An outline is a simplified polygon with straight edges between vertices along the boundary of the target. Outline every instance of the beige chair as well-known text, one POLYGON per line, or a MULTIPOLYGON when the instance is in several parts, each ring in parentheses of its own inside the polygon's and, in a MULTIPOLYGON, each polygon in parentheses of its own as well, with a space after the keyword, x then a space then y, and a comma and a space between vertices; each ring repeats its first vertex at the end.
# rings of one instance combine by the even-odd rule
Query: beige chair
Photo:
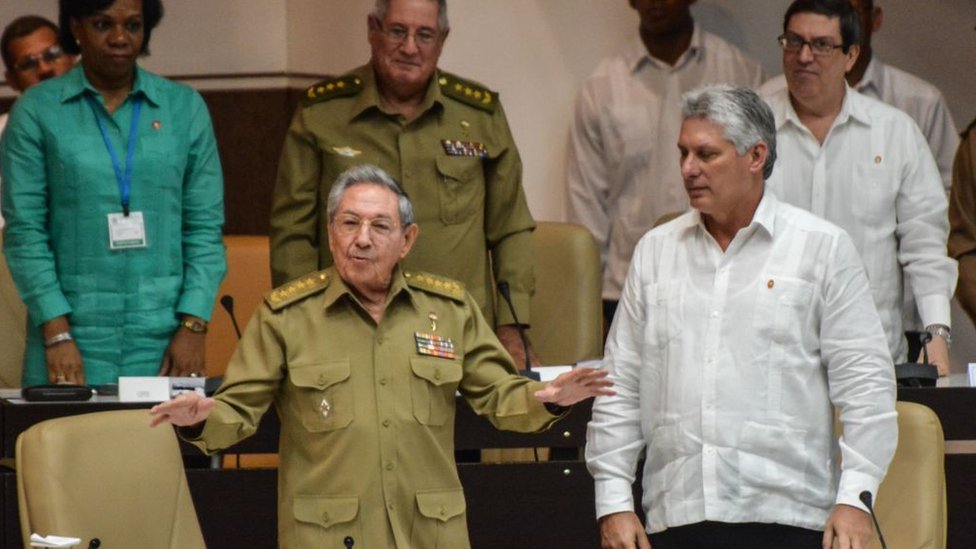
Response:
POLYGON ((206 352, 207 372, 208 376, 222 376, 237 345, 238 339, 229 316, 220 304, 220 298, 226 295, 233 296, 235 315, 242 332, 266 293, 271 290, 269 250, 269 240, 267 236, 238 235, 226 235, 224 239, 228 266, 227 275, 219 288, 206 341, 206 352))
POLYGON ((600 257, 597 243, 587 229, 581 226, 567 223, 539 222, 533 234, 533 250, 535 262, 536 291, 530 301, 531 327, 528 333, 536 352, 544 364, 572 364, 583 360, 600 358, 602 354, 602 314, 600 257))
POLYGON ((92 538, 99 538, 105 548, 186 549, 204 548, 205 544, 188 487, 178 441, 171 426, 150 428, 147 410, 126 410, 92 413, 49 420, 34 425, 18 437, 16 445, 18 502, 22 536, 27 548, 31 533, 80 537, 84 548, 92 538))
MULTIPOLYGON (((897 402, 899 437, 898 446, 886 477, 880 487, 875 510, 889 549, 946 549, 947 512, 944 458, 944 436, 938 416, 929 408, 916 403, 897 402)), ((871 547, 875 549, 880 549, 880 544, 876 538, 871 547)))

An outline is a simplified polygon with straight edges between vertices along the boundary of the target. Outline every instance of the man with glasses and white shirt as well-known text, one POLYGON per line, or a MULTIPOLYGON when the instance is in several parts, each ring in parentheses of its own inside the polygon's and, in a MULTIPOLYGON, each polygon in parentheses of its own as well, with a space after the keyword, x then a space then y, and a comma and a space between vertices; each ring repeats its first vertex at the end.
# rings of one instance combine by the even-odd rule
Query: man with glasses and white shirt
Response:
POLYGON ((810 211, 842 227, 851 235, 864 263, 875 302, 888 338, 889 349, 895 362, 906 361, 907 343, 903 330, 902 294, 905 281, 910 283, 923 325, 932 336, 927 355, 942 376, 949 373, 950 303, 956 281, 957 263, 947 256, 947 201, 939 171, 926 141, 915 122, 904 112, 852 90, 844 78, 859 56, 860 27, 857 13, 848 0, 795 0, 784 16, 784 33, 780 38, 787 89, 762 89, 776 117, 780 165, 767 184, 779 199, 810 211))
MULTIPOLYGON (((4 75, 7 83, 13 90, 22 93, 30 87, 44 80, 58 76, 68 71, 74 65, 74 58, 63 52, 58 41, 58 28, 52 21, 36 15, 27 15, 15 19, 6 26, 0 38, 0 49, 5 67, 4 75)), ((0 347, 6 350, 0 360, 0 384, 15 386, 20 384, 23 350, 26 339, 26 311, 13 283, 4 257, 0 253, 0 347)), ((7 113, 0 114, 0 135, 2 135, 7 119, 7 113)), ((5 222, 0 214, 0 245, 2 245, 2 229, 5 222)))
POLYGON ((522 164, 497 94, 481 85, 437 69, 437 64, 449 31, 446 0, 378 0, 368 19, 368 38, 372 53, 370 63, 309 87, 288 131, 281 157, 270 222, 272 280, 276 285, 331 265, 333 260, 328 250, 323 202, 335 177, 354 164, 375 164, 394 176, 415 201, 418 224, 424 233, 405 265, 460 280, 475 298, 482 312, 518 365, 524 363, 524 353, 514 316, 522 323, 529 323, 528 303, 534 287, 531 233, 534 228, 521 183, 522 164), (508 283, 516 315, 512 315, 495 290, 493 280, 508 283))

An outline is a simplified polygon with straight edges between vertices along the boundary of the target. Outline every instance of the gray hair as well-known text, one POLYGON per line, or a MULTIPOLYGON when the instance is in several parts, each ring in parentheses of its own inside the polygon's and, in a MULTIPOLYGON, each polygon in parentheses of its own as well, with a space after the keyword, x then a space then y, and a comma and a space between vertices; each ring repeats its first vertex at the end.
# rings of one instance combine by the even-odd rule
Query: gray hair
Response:
POLYGON ((770 151, 763 169, 763 179, 768 179, 772 173, 776 157, 776 133, 775 118, 768 104, 753 91, 747 88, 736 88, 726 85, 718 85, 700 88, 687 93, 683 96, 682 113, 684 119, 695 118, 707 120, 722 127, 725 138, 732 142, 738 154, 743 155, 751 147, 763 140, 770 151))
MULTIPOLYGON (((430 0, 438 2, 438 30, 442 32, 449 30, 449 23, 447 11, 447 4, 446 0, 430 0)), ((380 21, 384 20, 390 4, 390 0, 376 0, 374 11, 372 13, 373 17, 380 21)))
POLYGON ((342 199, 346 191, 353 186, 364 184, 370 184, 383 187, 395 193, 398 198, 398 205, 400 224, 404 227, 414 223, 415 219, 412 204, 407 194, 389 174, 375 165, 365 164, 349 168, 338 176, 329 193, 327 203, 327 214, 330 225, 334 219, 342 199))

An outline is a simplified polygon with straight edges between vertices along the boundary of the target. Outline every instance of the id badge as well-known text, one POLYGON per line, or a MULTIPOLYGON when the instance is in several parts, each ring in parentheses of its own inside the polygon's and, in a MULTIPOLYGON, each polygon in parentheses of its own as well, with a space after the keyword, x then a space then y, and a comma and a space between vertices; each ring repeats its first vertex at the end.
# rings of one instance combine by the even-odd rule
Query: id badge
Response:
POLYGON ((127 217, 122 213, 114 213, 108 214, 109 239, 110 248, 111 250, 138 248, 143 248, 147 246, 143 213, 140 211, 132 211, 127 217))

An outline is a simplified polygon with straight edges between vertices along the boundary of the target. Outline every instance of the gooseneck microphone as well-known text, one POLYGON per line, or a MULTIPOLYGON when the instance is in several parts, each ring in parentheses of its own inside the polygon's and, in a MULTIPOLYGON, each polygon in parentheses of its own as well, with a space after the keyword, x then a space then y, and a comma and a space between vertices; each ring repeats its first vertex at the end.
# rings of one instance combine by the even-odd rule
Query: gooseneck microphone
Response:
POLYGON ((354 546, 354 539, 350 536, 346 536, 343 541, 343 544, 346 549, 352 549, 354 546))
POLYGON ((225 294, 220 299, 220 303, 227 312, 231 320, 238 339, 240 339, 242 335, 234 312, 234 299, 230 294, 225 294))
POLYGON ((91 539, 88 545, 88 549, 98 549, 101 545, 100 539, 98 538, 95 538, 91 539))
POLYGON ((524 327, 519 321, 511 300, 509 284, 505 281, 498 281, 497 286, 498 290, 506 303, 512 315, 516 327, 519 333, 523 347, 524 355, 525 369, 519 372, 522 376, 527 377, 536 381, 540 381, 540 377, 539 373, 532 370, 528 342, 524 327))
POLYGON ((927 344, 932 340, 932 336, 928 331, 923 331, 920 336, 921 350, 923 360, 921 363, 913 362, 899 363, 895 365, 895 369, 896 379, 898 386, 915 388, 922 387, 934 387, 938 378, 938 372, 937 367, 929 362, 927 344))
POLYGON ((875 528, 877 532, 882 549, 888 549, 875 513, 872 503, 872 494, 868 491, 864 490, 859 495, 860 500, 868 509, 875 528))

